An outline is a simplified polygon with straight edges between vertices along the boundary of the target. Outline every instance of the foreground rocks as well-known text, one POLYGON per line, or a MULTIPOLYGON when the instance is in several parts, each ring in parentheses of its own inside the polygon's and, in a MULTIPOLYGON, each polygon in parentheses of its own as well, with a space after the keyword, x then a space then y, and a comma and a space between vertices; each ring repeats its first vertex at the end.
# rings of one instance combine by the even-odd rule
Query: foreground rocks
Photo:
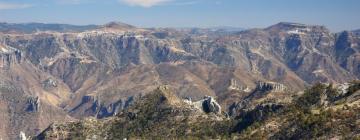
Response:
POLYGON ((143 97, 137 101, 130 107, 116 116, 101 120, 93 119, 86 119, 82 121, 63 123, 56 123, 52 125, 34 139, 95 139, 99 138, 104 139, 117 139, 132 138, 136 139, 161 138, 218 138, 225 136, 227 136, 232 126, 230 122, 223 114, 219 112, 220 107, 213 98, 208 98, 202 102, 206 104, 210 103, 208 107, 211 107, 213 112, 207 112, 192 105, 179 98, 166 86, 161 86, 151 93, 143 97))
POLYGON ((360 82, 350 83, 344 96, 339 89, 341 86, 335 86, 322 84, 318 84, 307 90, 298 97, 293 97, 292 103, 263 102, 256 105, 252 108, 248 108, 239 112, 232 112, 234 117, 228 118, 225 112, 221 112, 221 108, 214 98, 208 96, 201 100, 193 102, 189 99, 184 100, 177 97, 168 86, 162 86, 150 93, 142 97, 127 109, 121 112, 117 116, 104 119, 100 119, 90 118, 80 121, 53 124, 40 134, 32 139, 142 139, 249 139, 332 139, 336 138, 353 139, 360 138, 359 128, 360 114, 360 95, 360 82), (327 105, 319 104, 323 100, 329 101, 327 105), (332 93, 340 96, 331 96, 332 93), (328 95, 324 100, 324 95, 328 95), (310 95, 314 95, 313 99, 310 95))

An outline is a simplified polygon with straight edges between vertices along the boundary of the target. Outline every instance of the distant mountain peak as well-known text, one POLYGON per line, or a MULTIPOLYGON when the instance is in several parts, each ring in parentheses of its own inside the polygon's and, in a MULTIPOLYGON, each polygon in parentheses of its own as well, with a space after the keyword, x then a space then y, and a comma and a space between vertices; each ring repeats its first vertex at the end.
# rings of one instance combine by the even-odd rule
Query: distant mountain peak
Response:
POLYGON ((291 22, 280 22, 277 24, 276 25, 290 26, 301 27, 306 27, 307 25, 306 24, 291 22))
POLYGON ((278 30, 276 31, 283 30, 289 30, 298 29, 302 28, 300 29, 308 28, 309 26, 305 24, 298 23, 286 22, 280 22, 267 28, 265 29, 268 30, 278 30))
POLYGON ((103 26, 103 27, 108 28, 122 29, 126 28, 124 29, 135 28, 135 26, 131 25, 121 22, 115 21, 113 21, 108 23, 104 25, 103 26))
POLYGON ((267 28, 264 29, 271 32, 286 32, 292 34, 304 34, 313 32, 320 33, 327 33, 331 32, 324 26, 318 25, 309 25, 300 23, 286 22, 280 22, 267 28))

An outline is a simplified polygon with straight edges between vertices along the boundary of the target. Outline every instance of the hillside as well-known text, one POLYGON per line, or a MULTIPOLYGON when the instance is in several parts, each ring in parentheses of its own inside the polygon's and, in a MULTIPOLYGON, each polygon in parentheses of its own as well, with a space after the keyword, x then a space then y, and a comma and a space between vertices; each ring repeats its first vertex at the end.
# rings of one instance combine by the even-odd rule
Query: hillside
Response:
POLYGON ((53 124, 38 136, 35 139, 89 139, 93 138, 110 139, 119 139, 130 138, 134 139, 145 138, 190 138, 195 137, 210 138, 214 138, 222 136, 227 136, 231 126, 227 126, 228 122, 230 125, 230 120, 224 116, 220 110, 216 110, 215 108, 220 106, 210 97, 198 102, 194 102, 187 100, 183 100, 179 98, 166 86, 161 86, 154 91, 138 100, 129 108, 113 117, 101 120, 90 119, 62 124, 53 124))
POLYGON ((99 120, 95 119, 88 119, 67 123, 53 124, 34 139, 133 139, 156 139, 160 138, 177 139, 318 139, 355 139, 360 138, 359 124, 360 120, 359 96, 360 94, 360 82, 346 84, 336 87, 330 85, 318 84, 304 91, 304 93, 294 98, 289 103, 267 102, 257 103, 255 108, 236 108, 238 112, 230 117, 226 114, 212 97, 207 97, 202 100, 193 102, 187 99, 180 99, 166 86, 162 86, 138 100, 129 108, 113 117, 99 120))

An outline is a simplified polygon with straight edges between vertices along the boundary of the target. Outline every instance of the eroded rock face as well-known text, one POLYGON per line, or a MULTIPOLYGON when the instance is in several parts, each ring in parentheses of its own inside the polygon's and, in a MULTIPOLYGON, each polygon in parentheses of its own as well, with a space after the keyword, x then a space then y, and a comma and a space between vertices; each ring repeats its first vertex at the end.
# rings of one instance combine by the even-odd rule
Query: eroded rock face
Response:
POLYGON ((251 89, 245 86, 238 84, 237 80, 235 79, 231 79, 229 83, 229 84, 228 90, 233 90, 246 92, 250 92, 251 90, 251 89))
POLYGON ((211 112, 218 114, 222 113, 221 112, 221 107, 216 101, 213 97, 209 96, 207 98, 206 96, 202 104, 204 112, 210 113, 211 112))
POLYGON ((117 114, 131 105, 134 101, 134 98, 136 97, 130 97, 126 99, 120 99, 116 101, 112 102, 103 102, 100 98, 92 96, 84 96, 80 104, 76 106, 73 110, 70 111, 70 115, 71 114, 76 117, 81 117, 81 114, 76 114, 79 112, 84 112, 89 116, 93 116, 99 119, 117 115, 117 114))
POLYGON ((257 90, 266 91, 279 92, 283 92, 287 89, 286 88, 283 84, 271 82, 265 82, 260 81, 260 83, 259 81, 256 88, 257 90))
POLYGON ((356 35, 356 32, 351 32, 345 31, 338 34, 337 33, 337 38, 335 46, 335 55, 334 53, 337 62, 340 66, 352 73, 358 77, 359 77, 359 73, 360 71, 359 67, 360 63, 360 59, 359 55, 360 49, 359 47, 360 43, 360 39, 358 35, 356 35))
POLYGON ((40 101, 39 97, 31 97, 27 99, 27 104, 26 111, 29 112, 36 112, 40 110, 40 101))
POLYGON ((112 116, 116 116, 118 113, 127 108, 134 102, 133 97, 130 97, 126 100, 120 100, 114 103, 110 103, 109 105, 99 104, 95 104, 99 106, 95 107, 94 105, 94 108, 97 108, 97 112, 95 116, 98 118, 104 118, 112 116))
POLYGON ((189 104, 193 106, 199 110, 200 110, 206 113, 210 113, 221 114, 222 112, 221 107, 213 97, 209 96, 205 96, 204 99, 197 101, 191 101, 191 98, 188 98, 184 100, 184 102, 189 104))
POLYGON ((0 69, 6 70, 10 69, 11 66, 15 64, 20 64, 22 60, 22 54, 20 50, 7 46, 2 46, 0 43, 0 69))
POLYGON ((349 83, 345 83, 337 85, 337 90, 339 94, 344 95, 347 93, 348 93, 349 87, 353 84, 349 83))
POLYGON ((47 78, 44 82, 43 80, 43 84, 42 82, 44 88, 47 89, 55 87, 57 87, 57 81, 54 80, 50 78, 48 80, 47 78))

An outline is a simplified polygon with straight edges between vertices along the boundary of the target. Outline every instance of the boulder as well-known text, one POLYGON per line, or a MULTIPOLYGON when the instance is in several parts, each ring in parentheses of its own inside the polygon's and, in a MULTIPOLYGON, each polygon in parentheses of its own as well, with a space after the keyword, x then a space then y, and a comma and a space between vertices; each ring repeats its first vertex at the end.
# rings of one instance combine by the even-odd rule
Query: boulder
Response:
POLYGON ((221 107, 216 101, 213 97, 209 96, 205 97, 202 103, 202 107, 204 112, 208 113, 213 112, 213 113, 220 114, 221 112, 221 107))

